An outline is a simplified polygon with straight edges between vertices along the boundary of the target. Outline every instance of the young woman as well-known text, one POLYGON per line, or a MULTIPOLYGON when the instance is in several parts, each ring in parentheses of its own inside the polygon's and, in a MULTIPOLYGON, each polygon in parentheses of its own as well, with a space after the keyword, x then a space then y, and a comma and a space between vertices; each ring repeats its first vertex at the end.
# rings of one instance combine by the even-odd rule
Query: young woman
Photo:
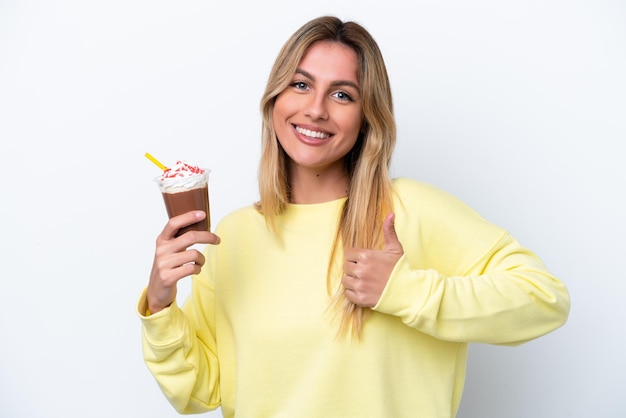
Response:
POLYGON ((205 216, 202 212, 193 212, 170 219, 159 236, 149 284, 139 300, 138 310, 143 326, 144 360, 169 400, 179 412, 194 413, 221 407, 224 417, 382 417, 454 417, 462 395, 468 342, 516 345, 555 330, 565 322, 569 308, 568 292, 533 253, 523 247, 503 229, 489 223, 457 199, 430 186, 411 179, 389 179, 388 168, 396 134, 390 87, 382 55, 369 33, 358 24, 324 16, 306 23, 287 41, 276 60, 261 103, 263 119, 262 152, 259 176, 260 202, 225 216, 215 232, 190 232, 175 238, 176 230, 205 216), (183 307, 176 306, 176 282, 193 274, 192 293, 183 307), (203 254, 188 247, 207 243, 203 254))

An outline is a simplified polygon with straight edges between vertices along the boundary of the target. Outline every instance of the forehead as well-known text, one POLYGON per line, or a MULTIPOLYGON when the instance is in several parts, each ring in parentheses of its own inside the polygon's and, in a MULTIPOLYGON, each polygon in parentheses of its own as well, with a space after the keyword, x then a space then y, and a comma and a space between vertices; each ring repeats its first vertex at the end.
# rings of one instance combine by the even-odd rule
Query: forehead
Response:
POLYGON ((358 58, 356 53, 353 49, 342 43, 326 41, 322 41, 312 45, 305 54, 299 64, 298 68, 307 72, 317 79, 340 80, 353 81, 355 84, 358 80, 358 58))

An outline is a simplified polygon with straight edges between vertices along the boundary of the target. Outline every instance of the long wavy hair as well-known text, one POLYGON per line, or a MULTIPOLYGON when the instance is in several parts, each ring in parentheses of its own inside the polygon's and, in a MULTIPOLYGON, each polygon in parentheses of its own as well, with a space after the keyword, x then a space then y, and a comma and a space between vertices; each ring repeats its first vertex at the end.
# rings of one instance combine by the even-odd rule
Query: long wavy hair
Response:
POLYGON ((390 84, 384 60, 376 42, 366 29, 354 22, 344 22, 334 16, 323 16, 310 21, 297 30, 287 41, 280 51, 271 70, 265 91, 261 101, 262 123, 262 152, 259 170, 259 185, 260 201, 255 204, 256 209, 263 214, 270 229, 280 238, 276 225, 276 217, 283 212, 289 203, 290 189, 287 166, 287 156, 277 140, 272 117, 276 97, 289 85, 299 63, 313 44, 324 41, 337 42, 354 49, 358 57, 358 78, 361 89, 363 125, 355 146, 345 157, 345 165, 349 180, 349 191, 340 216, 335 240, 330 255, 327 278, 328 291, 332 297, 329 305, 340 317, 338 333, 342 335, 360 336, 366 319, 372 311, 368 308, 363 308, 349 301, 341 284, 343 249, 348 247, 379 249, 383 247, 382 225, 384 218, 392 209, 391 188, 389 174, 389 166, 396 139, 396 129, 390 84))

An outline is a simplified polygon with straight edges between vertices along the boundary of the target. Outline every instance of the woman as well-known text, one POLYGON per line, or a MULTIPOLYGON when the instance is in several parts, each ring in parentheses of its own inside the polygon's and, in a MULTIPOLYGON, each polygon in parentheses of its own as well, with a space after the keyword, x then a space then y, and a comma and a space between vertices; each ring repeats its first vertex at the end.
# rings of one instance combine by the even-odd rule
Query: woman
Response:
POLYGON ((259 176, 260 202, 225 216, 215 232, 189 232, 176 238, 176 230, 205 216, 202 212, 193 212, 170 219, 157 240, 156 253, 148 287, 139 300, 138 310, 142 320, 145 361, 169 400, 179 412, 194 413, 221 407, 225 417, 455 417, 463 388, 468 342, 516 345, 550 332, 565 323, 569 308, 569 296, 563 284, 547 272, 541 261, 504 230, 489 223, 453 196, 411 179, 388 179, 388 165, 396 138, 391 93, 383 58, 374 40, 360 25, 326 16, 306 23, 287 41, 276 60, 261 104, 263 117, 262 154, 259 176), (192 293, 182 309, 176 305, 176 282, 193 273, 192 293), (207 244, 203 254, 188 247, 197 243, 207 244))

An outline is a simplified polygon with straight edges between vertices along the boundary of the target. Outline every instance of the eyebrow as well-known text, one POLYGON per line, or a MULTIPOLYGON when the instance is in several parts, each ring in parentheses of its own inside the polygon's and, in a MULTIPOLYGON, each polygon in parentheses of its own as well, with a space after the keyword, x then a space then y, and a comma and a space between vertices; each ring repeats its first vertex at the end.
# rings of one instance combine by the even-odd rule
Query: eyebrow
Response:
MULTIPOLYGON (((331 83, 331 86, 347 86, 352 87, 358 91, 360 92, 360 89, 358 85, 352 81, 346 80, 338 80, 331 83)), ((297 68, 295 72, 296 74, 300 74, 312 80, 313 81, 315 81, 315 77, 313 75, 306 71, 299 68, 297 68)))

